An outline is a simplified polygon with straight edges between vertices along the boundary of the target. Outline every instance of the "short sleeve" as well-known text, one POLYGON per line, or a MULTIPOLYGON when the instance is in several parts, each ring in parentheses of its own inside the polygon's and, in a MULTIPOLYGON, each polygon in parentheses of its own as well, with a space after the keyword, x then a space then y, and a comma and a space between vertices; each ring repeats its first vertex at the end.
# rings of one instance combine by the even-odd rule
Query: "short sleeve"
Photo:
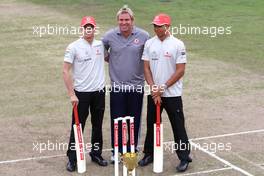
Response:
POLYGON ((149 57, 150 59, 149 54, 149 42, 147 41, 144 46, 143 55, 142 53, 142 58, 140 59, 147 61, 149 61, 149 57))
POLYGON ((176 59, 176 64, 185 63, 187 63, 186 51, 185 46, 183 42, 180 42, 177 48, 176 59))
POLYGON ((146 34, 146 41, 150 39, 151 37, 147 31, 146 34))
POLYGON ((74 46, 73 48, 70 44, 66 49, 64 57, 64 61, 66 62, 73 63, 75 54, 74 46))

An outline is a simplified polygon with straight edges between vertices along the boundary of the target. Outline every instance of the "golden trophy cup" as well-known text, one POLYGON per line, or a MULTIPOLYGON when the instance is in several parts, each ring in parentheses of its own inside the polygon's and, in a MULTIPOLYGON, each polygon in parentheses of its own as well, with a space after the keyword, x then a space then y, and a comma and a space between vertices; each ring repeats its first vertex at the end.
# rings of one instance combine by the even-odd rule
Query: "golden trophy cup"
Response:
POLYGON ((127 168, 129 176, 132 176, 132 171, 138 166, 137 161, 137 153, 133 153, 129 152, 131 153, 126 153, 122 155, 122 161, 123 163, 127 168))

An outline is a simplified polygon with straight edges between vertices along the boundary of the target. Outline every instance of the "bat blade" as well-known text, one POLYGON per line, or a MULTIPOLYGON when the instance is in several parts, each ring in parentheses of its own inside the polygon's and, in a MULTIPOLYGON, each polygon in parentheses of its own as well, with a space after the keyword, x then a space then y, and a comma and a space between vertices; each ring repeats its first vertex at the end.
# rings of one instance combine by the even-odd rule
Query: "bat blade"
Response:
POLYGON ((154 125, 154 155, 153 168, 153 172, 158 173, 164 172, 163 171, 163 124, 161 123, 160 110, 160 104, 157 104, 156 107, 156 123, 154 125))
POLYGON ((158 124, 160 125, 154 124, 154 155, 153 168, 153 172, 158 173, 164 172, 163 171, 163 124, 158 124))
POLYGON ((80 123, 79 122, 79 118, 78 114, 77 105, 74 105, 74 114, 75 124, 73 125, 75 141, 75 147, 77 158, 77 172, 80 173, 84 173, 86 170, 86 165, 85 154, 84 143, 82 131, 82 127, 80 123))
POLYGON ((86 165, 85 154, 83 138, 81 124, 77 125, 73 125, 75 138, 75 146, 77 158, 77 172, 80 173, 84 173, 86 170, 86 165))

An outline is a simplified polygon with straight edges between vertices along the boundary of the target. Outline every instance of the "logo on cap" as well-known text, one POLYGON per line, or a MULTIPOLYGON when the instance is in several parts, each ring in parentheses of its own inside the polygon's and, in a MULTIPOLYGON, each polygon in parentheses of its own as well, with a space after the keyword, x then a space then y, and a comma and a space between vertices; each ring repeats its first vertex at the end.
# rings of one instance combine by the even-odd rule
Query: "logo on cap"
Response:
POLYGON ((90 24, 94 26, 95 27, 96 26, 96 22, 94 18, 95 17, 89 16, 84 16, 82 19, 81 23, 81 27, 86 26, 84 25, 90 24))

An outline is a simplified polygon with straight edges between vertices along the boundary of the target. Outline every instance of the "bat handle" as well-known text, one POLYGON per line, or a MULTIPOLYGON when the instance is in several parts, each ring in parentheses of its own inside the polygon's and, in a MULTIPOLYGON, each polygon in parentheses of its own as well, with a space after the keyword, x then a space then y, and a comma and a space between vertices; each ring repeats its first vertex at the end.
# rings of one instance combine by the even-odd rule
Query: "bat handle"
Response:
POLYGON ((77 107, 77 104, 74 104, 73 110, 74 112, 75 124, 78 125, 79 125, 79 119, 77 107))
POLYGON ((159 126, 160 122, 160 105, 158 102, 156 105, 156 124, 158 124, 159 126))

